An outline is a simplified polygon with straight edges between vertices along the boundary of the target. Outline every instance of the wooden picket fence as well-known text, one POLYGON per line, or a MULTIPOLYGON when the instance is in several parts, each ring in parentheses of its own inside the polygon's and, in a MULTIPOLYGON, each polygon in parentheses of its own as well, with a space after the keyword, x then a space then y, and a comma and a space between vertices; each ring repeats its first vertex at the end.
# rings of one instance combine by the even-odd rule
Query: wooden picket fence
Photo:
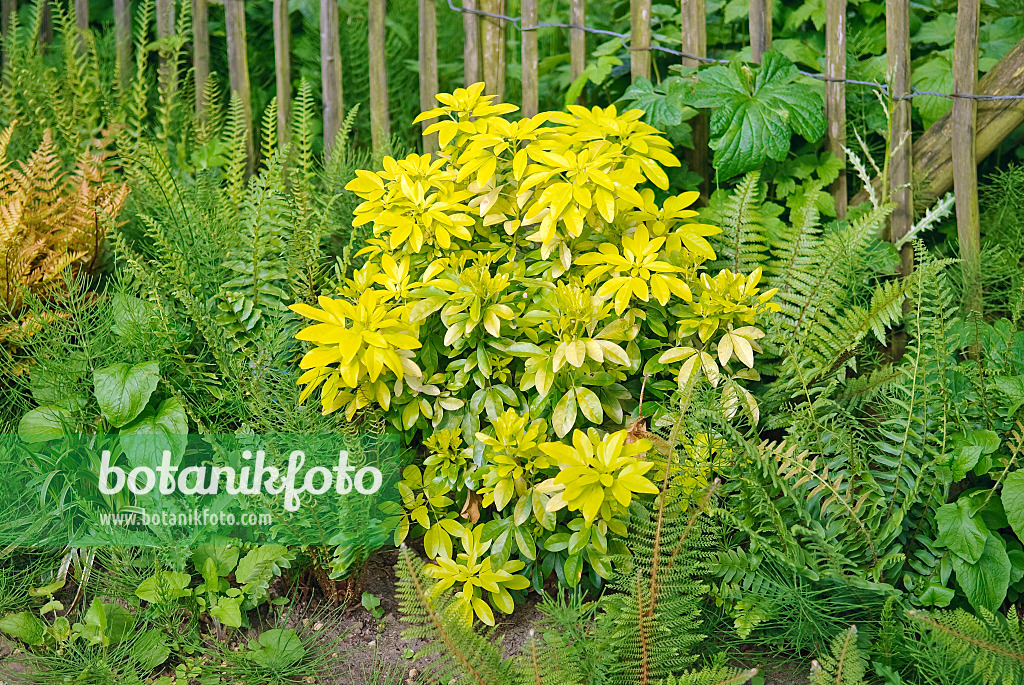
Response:
MULTIPOLYGON (((962 256, 969 272, 977 273, 980 247, 976 168, 978 160, 991 152, 1006 135, 1024 121, 1024 101, 981 99, 980 135, 978 90, 997 97, 1021 95, 1024 70, 1024 40, 978 83, 978 43, 980 0, 959 1, 954 49, 955 94, 951 112, 916 141, 911 140, 910 124, 913 92, 910 77, 909 0, 886 0, 886 32, 891 130, 888 172, 883 182, 895 208, 890 221, 889 238, 897 242, 910 231, 914 218, 915 165, 919 200, 935 199, 953 186, 956 198, 956 213, 962 256)), ((538 112, 538 0, 520 0, 520 18, 507 17, 508 0, 462 0, 460 6, 447 2, 445 22, 459 20, 450 8, 460 11, 465 34, 464 69, 466 85, 484 79, 488 92, 504 97, 507 71, 507 32, 521 30, 522 110, 525 117, 538 112)), ((197 111, 203 112, 202 87, 209 73, 208 3, 225 5, 230 86, 245 105, 250 157, 254 154, 243 0, 184 0, 192 2, 194 71, 197 111)), ((846 160, 846 67, 848 6, 846 0, 826 0, 826 88, 827 148, 841 160, 846 160)), ((322 89, 325 150, 331 150, 342 124, 344 108, 337 2, 320 2, 322 89)), ((386 0, 367 0, 371 131, 374 147, 385 147, 390 136, 385 49, 386 0)), ((433 106, 438 88, 436 0, 419 0, 420 105, 425 109, 433 106)), ((279 135, 287 135, 291 82, 287 0, 273 0, 279 135)), ((651 0, 631 0, 631 28, 628 41, 632 79, 651 77, 651 45, 651 0)), ((685 66, 698 67, 707 55, 705 0, 681 0, 681 60, 685 66)), ((570 0, 564 27, 569 33, 571 74, 575 80, 586 68, 586 0, 570 0)), ((749 22, 752 58, 757 63, 772 44, 772 0, 749 0, 749 22)), ((113 0, 118 54, 124 64, 129 62, 131 49, 130 0, 113 0)), ((707 177, 708 124, 704 116, 693 119, 695 150, 688 155, 690 166, 707 177)), ((157 34, 164 37, 174 30, 175 0, 156 0, 157 34)), ((846 214, 848 204, 847 179, 843 171, 831 189, 840 218, 846 214)), ((78 26, 88 27, 89 0, 73 0, 78 26)), ((4 32, 18 0, 1 0, 4 32)), ((910 244, 903 246, 904 271, 909 271, 912 261, 910 244)), ((437 151, 436 136, 424 138, 425 152, 437 151)), ((853 201, 866 199, 863 191, 853 201)))

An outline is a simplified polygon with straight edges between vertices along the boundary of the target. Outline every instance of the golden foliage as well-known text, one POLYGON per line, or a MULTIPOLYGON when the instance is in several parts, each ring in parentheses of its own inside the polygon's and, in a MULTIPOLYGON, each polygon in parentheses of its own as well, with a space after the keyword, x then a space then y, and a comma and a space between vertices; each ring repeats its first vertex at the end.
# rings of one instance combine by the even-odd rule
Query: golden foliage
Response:
POLYGON ((41 144, 26 160, 13 164, 7 159, 6 149, 13 132, 13 124, 0 134, 0 307, 11 316, 17 317, 26 292, 44 294, 52 288, 65 268, 92 270, 101 254, 105 233, 117 220, 128 194, 127 185, 103 181, 103 155, 85 153, 78 158, 74 170, 66 172, 49 129, 44 134, 41 144))

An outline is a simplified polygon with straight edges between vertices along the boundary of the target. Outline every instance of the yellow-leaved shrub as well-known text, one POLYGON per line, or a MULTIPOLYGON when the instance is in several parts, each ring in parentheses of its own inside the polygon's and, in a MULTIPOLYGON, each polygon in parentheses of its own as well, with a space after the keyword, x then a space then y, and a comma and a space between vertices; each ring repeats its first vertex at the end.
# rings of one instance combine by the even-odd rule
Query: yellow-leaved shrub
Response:
MULTIPOLYGON (((648 480, 648 471, 665 474, 667 455, 625 438, 643 395, 645 413, 666 414, 673 392, 705 381, 719 390, 724 411, 735 420, 757 422, 757 404, 744 382, 753 377, 760 318, 772 307, 772 292, 758 292, 759 274, 706 273, 702 265, 716 256, 708 238, 720 230, 699 220, 696 192, 671 193, 666 168, 680 165, 667 140, 642 120, 642 111, 577 107, 510 121, 514 106, 497 103, 479 84, 437 97, 441 106, 420 116, 439 137, 440 153, 384 159, 381 170, 363 170, 345 187, 364 201, 355 209, 355 224, 371 224, 373 236, 361 252, 367 262, 348 277, 337 297, 356 308, 372 301, 375 314, 359 317, 341 312, 338 301, 324 298, 322 311, 300 304, 292 309, 319 322, 299 335, 317 346, 302 361, 303 398, 319 388, 323 413, 344 409, 349 417, 372 403, 386 411, 395 427, 430 453, 407 471, 395 540, 426 533, 428 555, 451 558, 452 538, 473 527, 473 550, 488 550, 497 569, 517 559, 536 588, 552 573, 569 586, 610 577, 632 499, 656 492, 662 476, 648 480)), ((465 595, 468 609, 483 617, 482 594, 465 595)), ((446 561, 446 577, 463 577, 446 561)))

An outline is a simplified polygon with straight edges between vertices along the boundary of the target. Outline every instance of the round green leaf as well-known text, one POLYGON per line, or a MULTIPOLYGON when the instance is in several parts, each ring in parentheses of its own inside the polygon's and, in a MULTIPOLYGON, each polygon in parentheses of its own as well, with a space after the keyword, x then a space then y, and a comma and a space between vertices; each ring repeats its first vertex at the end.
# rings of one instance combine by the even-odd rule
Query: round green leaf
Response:
POLYGON ((159 364, 154 361, 131 366, 124 363, 115 364, 95 371, 93 376, 94 386, 94 393, 104 415, 112 425, 119 428, 131 422, 142 413, 159 382, 159 364))

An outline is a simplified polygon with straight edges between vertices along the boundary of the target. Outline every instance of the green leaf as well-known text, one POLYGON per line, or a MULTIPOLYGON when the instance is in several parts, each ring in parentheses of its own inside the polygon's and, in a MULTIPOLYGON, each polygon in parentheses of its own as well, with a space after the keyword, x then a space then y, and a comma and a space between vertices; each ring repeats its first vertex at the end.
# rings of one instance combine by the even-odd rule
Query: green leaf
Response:
MULTIPOLYGON (((953 91, 954 83, 952 71, 952 50, 945 50, 932 53, 918 65, 914 65, 912 72, 913 85, 921 90, 948 93, 953 91)), ((921 115, 924 127, 928 128, 951 109, 951 99, 943 97, 921 95, 914 98, 914 107, 921 115)))
POLYGON ((106 636, 110 644, 116 644, 123 641, 131 635, 136 623, 136 617, 126 608, 118 604, 110 603, 104 603, 103 606, 106 618, 106 636))
POLYGON ((241 584, 250 584, 265 585, 274 577, 280 575, 282 569, 290 567, 290 560, 295 557, 284 545, 266 544, 252 550, 238 562, 235 572, 236 580, 241 584))
POLYGON ((812 86, 795 82, 800 73, 790 60, 774 50, 764 53, 762 66, 756 70, 737 61, 728 66, 716 66, 700 71, 699 80, 686 100, 691 107, 713 108, 710 124, 712 138, 711 146, 715 151, 715 165, 722 179, 759 168, 769 159, 782 161, 790 149, 790 140, 794 132, 813 143, 825 134, 825 121, 822 98, 812 86))
POLYGON ((111 313, 113 320, 111 331, 119 336, 124 336, 130 333, 136 333, 144 331, 153 311, 153 305, 138 297, 122 294, 115 294, 111 299, 111 313))
POLYGON ((923 23, 914 35, 914 42, 919 43, 930 43, 945 47, 952 44, 955 36, 956 28, 956 18, 954 14, 947 12, 943 12, 936 15, 934 19, 923 23))
POLYGON ((645 111, 645 121, 655 127, 661 129, 678 125, 697 114, 697 112, 684 104, 683 99, 687 86, 681 77, 672 76, 655 85, 645 78, 639 78, 631 84, 619 99, 630 104, 630 109, 635 108, 645 111))
POLYGON ((42 644, 46 627, 45 623, 31 612, 24 611, 17 613, 13 613, 0 618, 0 631, 23 642, 28 645, 33 646, 42 644))
POLYGON ((105 645, 109 644, 107 636, 107 616, 105 606, 99 599, 95 598, 84 616, 83 622, 74 624, 73 628, 75 633, 94 645, 105 645))
POLYGON ((578 406, 586 418, 591 422, 599 425, 603 419, 603 411, 600 400, 596 394, 591 390, 585 387, 581 387, 576 390, 576 398, 578 406))
POLYGON ((1004 404, 1006 407, 1005 417, 1012 418, 1021 407, 1024 406, 1024 375, 1017 375, 1008 377, 1000 376, 996 376, 991 379, 996 389, 1001 393, 1006 396, 1007 400, 1004 404))
POLYGON ((170 655, 170 649, 166 637, 161 629, 153 628, 143 633, 137 640, 132 643, 130 650, 131 655, 145 672, 154 670, 166 661, 170 655))
POLYGON ((176 600, 189 594, 187 588, 192 578, 187 574, 174 571, 159 571, 141 582, 135 593, 142 600, 152 603, 158 603, 176 600))
POLYGON ((230 627, 237 628, 242 625, 241 607, 244 597, 240 596, 236 597, 219 597, 216 605, 212 606, 210 610, 211 615, 225 625, 230 627))
POLYGON ((120 432, 120 444, 133 466, 154 466, 165 449, 172 453, 172 464, 177 464, 183 455, 187 444, 188 425, 184 407, 178 398, 171 397, 161 403, 155 412, 147 412, 129 425, 123 427, 120 432))
POLYGON ((142 413, 159 382, 159 364, 154 361, 131 366, 125 363, 118 363, 93 372, 94 394, 104 415, 113 426, 119 428, 131 422, 142 413))
POLYGON ((954 589, 944 587, 940 585, 933 584, 928 586, 920 598, 920 602, 925 606, 947 607, 955 595, 954 589))
POLYGON ((982 555, 976 563, 968 563, 957 555, 952 556, 953 567, 958 583, 963 589, 970 604, 976 609, 985 608, 994 613, 1004 601, 1010 580, 1011 564, 1002 539, 994 534, 989 534, 982 555))
POLYGON ((299 662, 306 654, 305 648, 295 629, 272 629, 266 631, 259 636, 258 643, 250 642, 247 656, 258 665, 271 670, 278 671, 285 669, 299 662))
POLYGON ((202 573, 208 560, 213 561, 213 568, 217 578, 222 578, 228 575, 234 570, 239 558, 239 549, 237 545, 225 545, 203 544, 196 547, 192 555, 193 566, 202 573))
POLYGON ((582 573, 583 561, 581 552, 576 554, 571 554, 564 560, 563 570, 566 582, 571 587, 576 587, 579 583, 582 573))
POLYGON ((574 391, 570 388, 562 397, 555 406, 552 417, 552 426, 559 438, 564 437, 572 429, 575 424, 577 415, 577 404, 574 391))
POLYGON ((19 438, 28 444, 35 444, 59 438, 66 434, 66 429, 73 429, 75 415, 72 409, 64 406, 54 405, 47 405, 35 408, 26 413, 19 422, 18 429, 19 438))
POLYGON ((1024 576, 1024 551, 1017 549, 1007 551, 1011 566, 1010 583, 1014 584, 1020 581, 1024 576))
POLYGON ((941 506, 936 513, 936 522, 939 530, 938 543, 947 547, 956 555, 968 562, 975 563, 980 559, 985 547, 989 532, 981 517, 975 517, 970 502, 967 498, 961 498, 957 502, 941 506))
POLYGON ((1001 492, 1001 501, 1009 524, 1019 539, 1024 539, 1024 470, 1017 470, 1007 475, 1004 481, 1001 492))

